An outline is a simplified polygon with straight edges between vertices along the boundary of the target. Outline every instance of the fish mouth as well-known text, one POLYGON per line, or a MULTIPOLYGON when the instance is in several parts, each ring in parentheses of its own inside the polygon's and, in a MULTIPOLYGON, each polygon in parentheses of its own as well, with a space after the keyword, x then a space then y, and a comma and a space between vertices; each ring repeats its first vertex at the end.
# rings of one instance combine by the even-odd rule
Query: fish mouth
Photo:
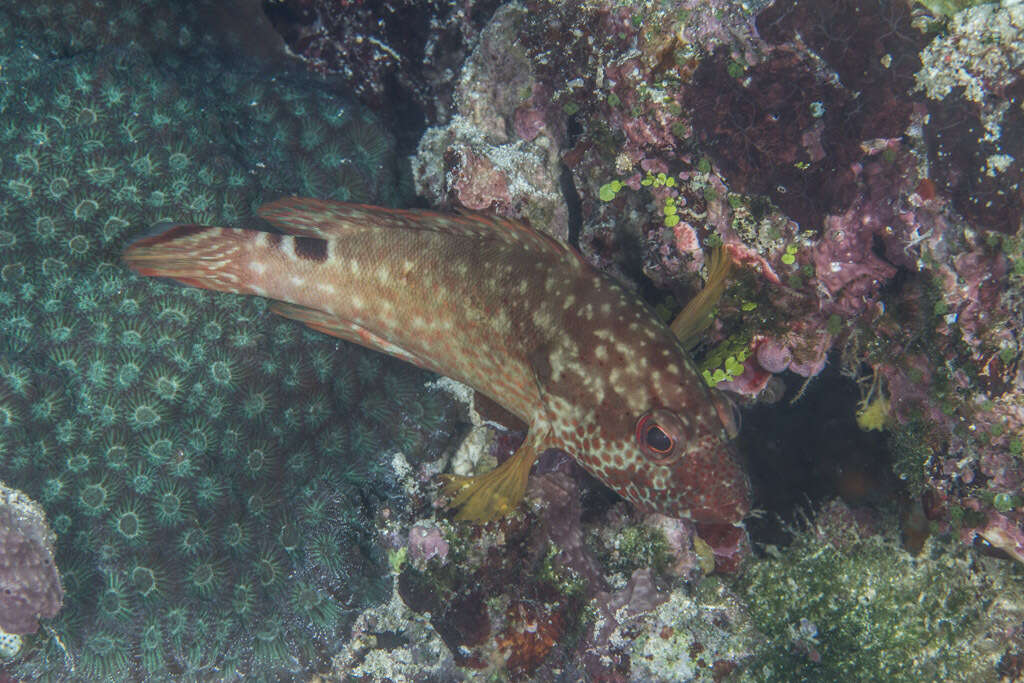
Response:
POLYGON ((722 442, 708 465, 715 478, 703 497, 705 503, 701 508, 691 511, 691 517, 695 522, 740 525, 744 519, 750 515, 752 504, 752 490, 749 478, 741 463, 739 452, 735 442, 722 442))

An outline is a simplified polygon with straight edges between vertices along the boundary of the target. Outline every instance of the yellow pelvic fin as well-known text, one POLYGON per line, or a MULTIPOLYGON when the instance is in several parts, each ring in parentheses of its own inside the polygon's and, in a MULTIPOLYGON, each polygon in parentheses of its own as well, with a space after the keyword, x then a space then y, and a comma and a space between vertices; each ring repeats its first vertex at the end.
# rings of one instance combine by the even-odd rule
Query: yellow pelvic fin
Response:
POLYGON ((524 496, 530 470, 538 454, 538 448, 529 436, 513 456, 491 471, 475 476, 445 475, 443 494, 450 497, 447 507, 459 509, 455 519, 478 522, 486 522, 505 516, 516 509, 524 496))
POLYGON ((728 276, 732 268, 732 261, 723 247, 716 247, 710 254, 708 265, 709 275, 703 288, 677 316, 670 326, 672 330, 685 348, 690 349, 697 344, 701 335, 713 321, 713 312, 726 288, 728 276))

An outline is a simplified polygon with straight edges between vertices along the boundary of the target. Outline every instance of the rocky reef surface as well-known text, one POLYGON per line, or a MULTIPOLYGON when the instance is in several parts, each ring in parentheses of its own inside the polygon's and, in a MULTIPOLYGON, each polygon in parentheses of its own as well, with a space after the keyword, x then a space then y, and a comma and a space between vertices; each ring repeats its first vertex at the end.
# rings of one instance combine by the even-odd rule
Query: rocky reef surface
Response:
POLYGON ((1024 189, 1024 8, 1016 2, 585 0, 324 2, 307 0, 168 3, 77 0, 0 9, 0 164, 0 478, 39 501, 52 528, 65 594, 63 610, 14 646, 0 639, 0 677, 272 679, 472 680, 484 675, 517 680, 1014 680, 1024 674, 1024 370, 1021 366, 1024 189), (637 513, 556 452, 537 463, 523 509, 505 520, 479 526, 454 522, 436 503, 438 472, 484 470, 513 452, 522 428, 458 386, 267 315, 263 303, 138 281, 116 263, 124 243, 161 220, 242 225, 259 204, 287 193, 396 205, 419 204, 494 212, 524 220, 576 246, 590 263, 627 283, 669 321, 702 284, 709 250, 720 246, 737 264, 713 324, 694 351, 706 381, 733 398, 744 420, 740 440, 760 513, 731 532, 637 513))

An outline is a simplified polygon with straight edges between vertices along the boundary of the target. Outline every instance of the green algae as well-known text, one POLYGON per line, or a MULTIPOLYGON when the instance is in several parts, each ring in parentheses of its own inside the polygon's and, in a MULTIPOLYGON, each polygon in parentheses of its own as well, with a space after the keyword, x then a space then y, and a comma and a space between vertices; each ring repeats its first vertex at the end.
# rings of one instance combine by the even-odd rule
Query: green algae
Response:
POLYGON ((754 623, 765 637, 744 677, 750 680, 872 680, 899 681, 942 680, 985 680, 992 677, 1003 651, 986 637, 990 629, 1020 621, 1024 579, 1019 565, 1003 561, 980 559, 974 552, 951 540, 930 539, 919 556, 913 557, 893 541, 879 536, 860 538, 841 532, 830 541, 821 528, 799 533, 791 546, 752 564, 738 582, 754 623))

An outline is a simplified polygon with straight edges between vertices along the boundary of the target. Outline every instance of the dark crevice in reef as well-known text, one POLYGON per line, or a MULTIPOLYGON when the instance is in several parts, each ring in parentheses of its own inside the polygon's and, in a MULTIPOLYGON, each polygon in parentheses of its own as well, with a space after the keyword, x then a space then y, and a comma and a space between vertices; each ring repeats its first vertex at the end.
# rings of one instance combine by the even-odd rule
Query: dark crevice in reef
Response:
POLYGON ((791 373, 784 374, 789 389, 784 399, 771 405, 757 406, 744 411, 739 447, 747 463, 754 492, 754 506, 765 514, 745 520, 755 547, 766 544, 784 545, 790 540, 786 528, 800 521, 801 514, 838 496, 851 507, 869 504, 883 507, 897 500, 902 488, 892 471, 891 458, 884 432, 865 432, 858 427, 855 417, 860 397, 857 385, 841 375, 834 362, 811 381, 797 401, 790 403, 802 388, 803 378, 791 373))

